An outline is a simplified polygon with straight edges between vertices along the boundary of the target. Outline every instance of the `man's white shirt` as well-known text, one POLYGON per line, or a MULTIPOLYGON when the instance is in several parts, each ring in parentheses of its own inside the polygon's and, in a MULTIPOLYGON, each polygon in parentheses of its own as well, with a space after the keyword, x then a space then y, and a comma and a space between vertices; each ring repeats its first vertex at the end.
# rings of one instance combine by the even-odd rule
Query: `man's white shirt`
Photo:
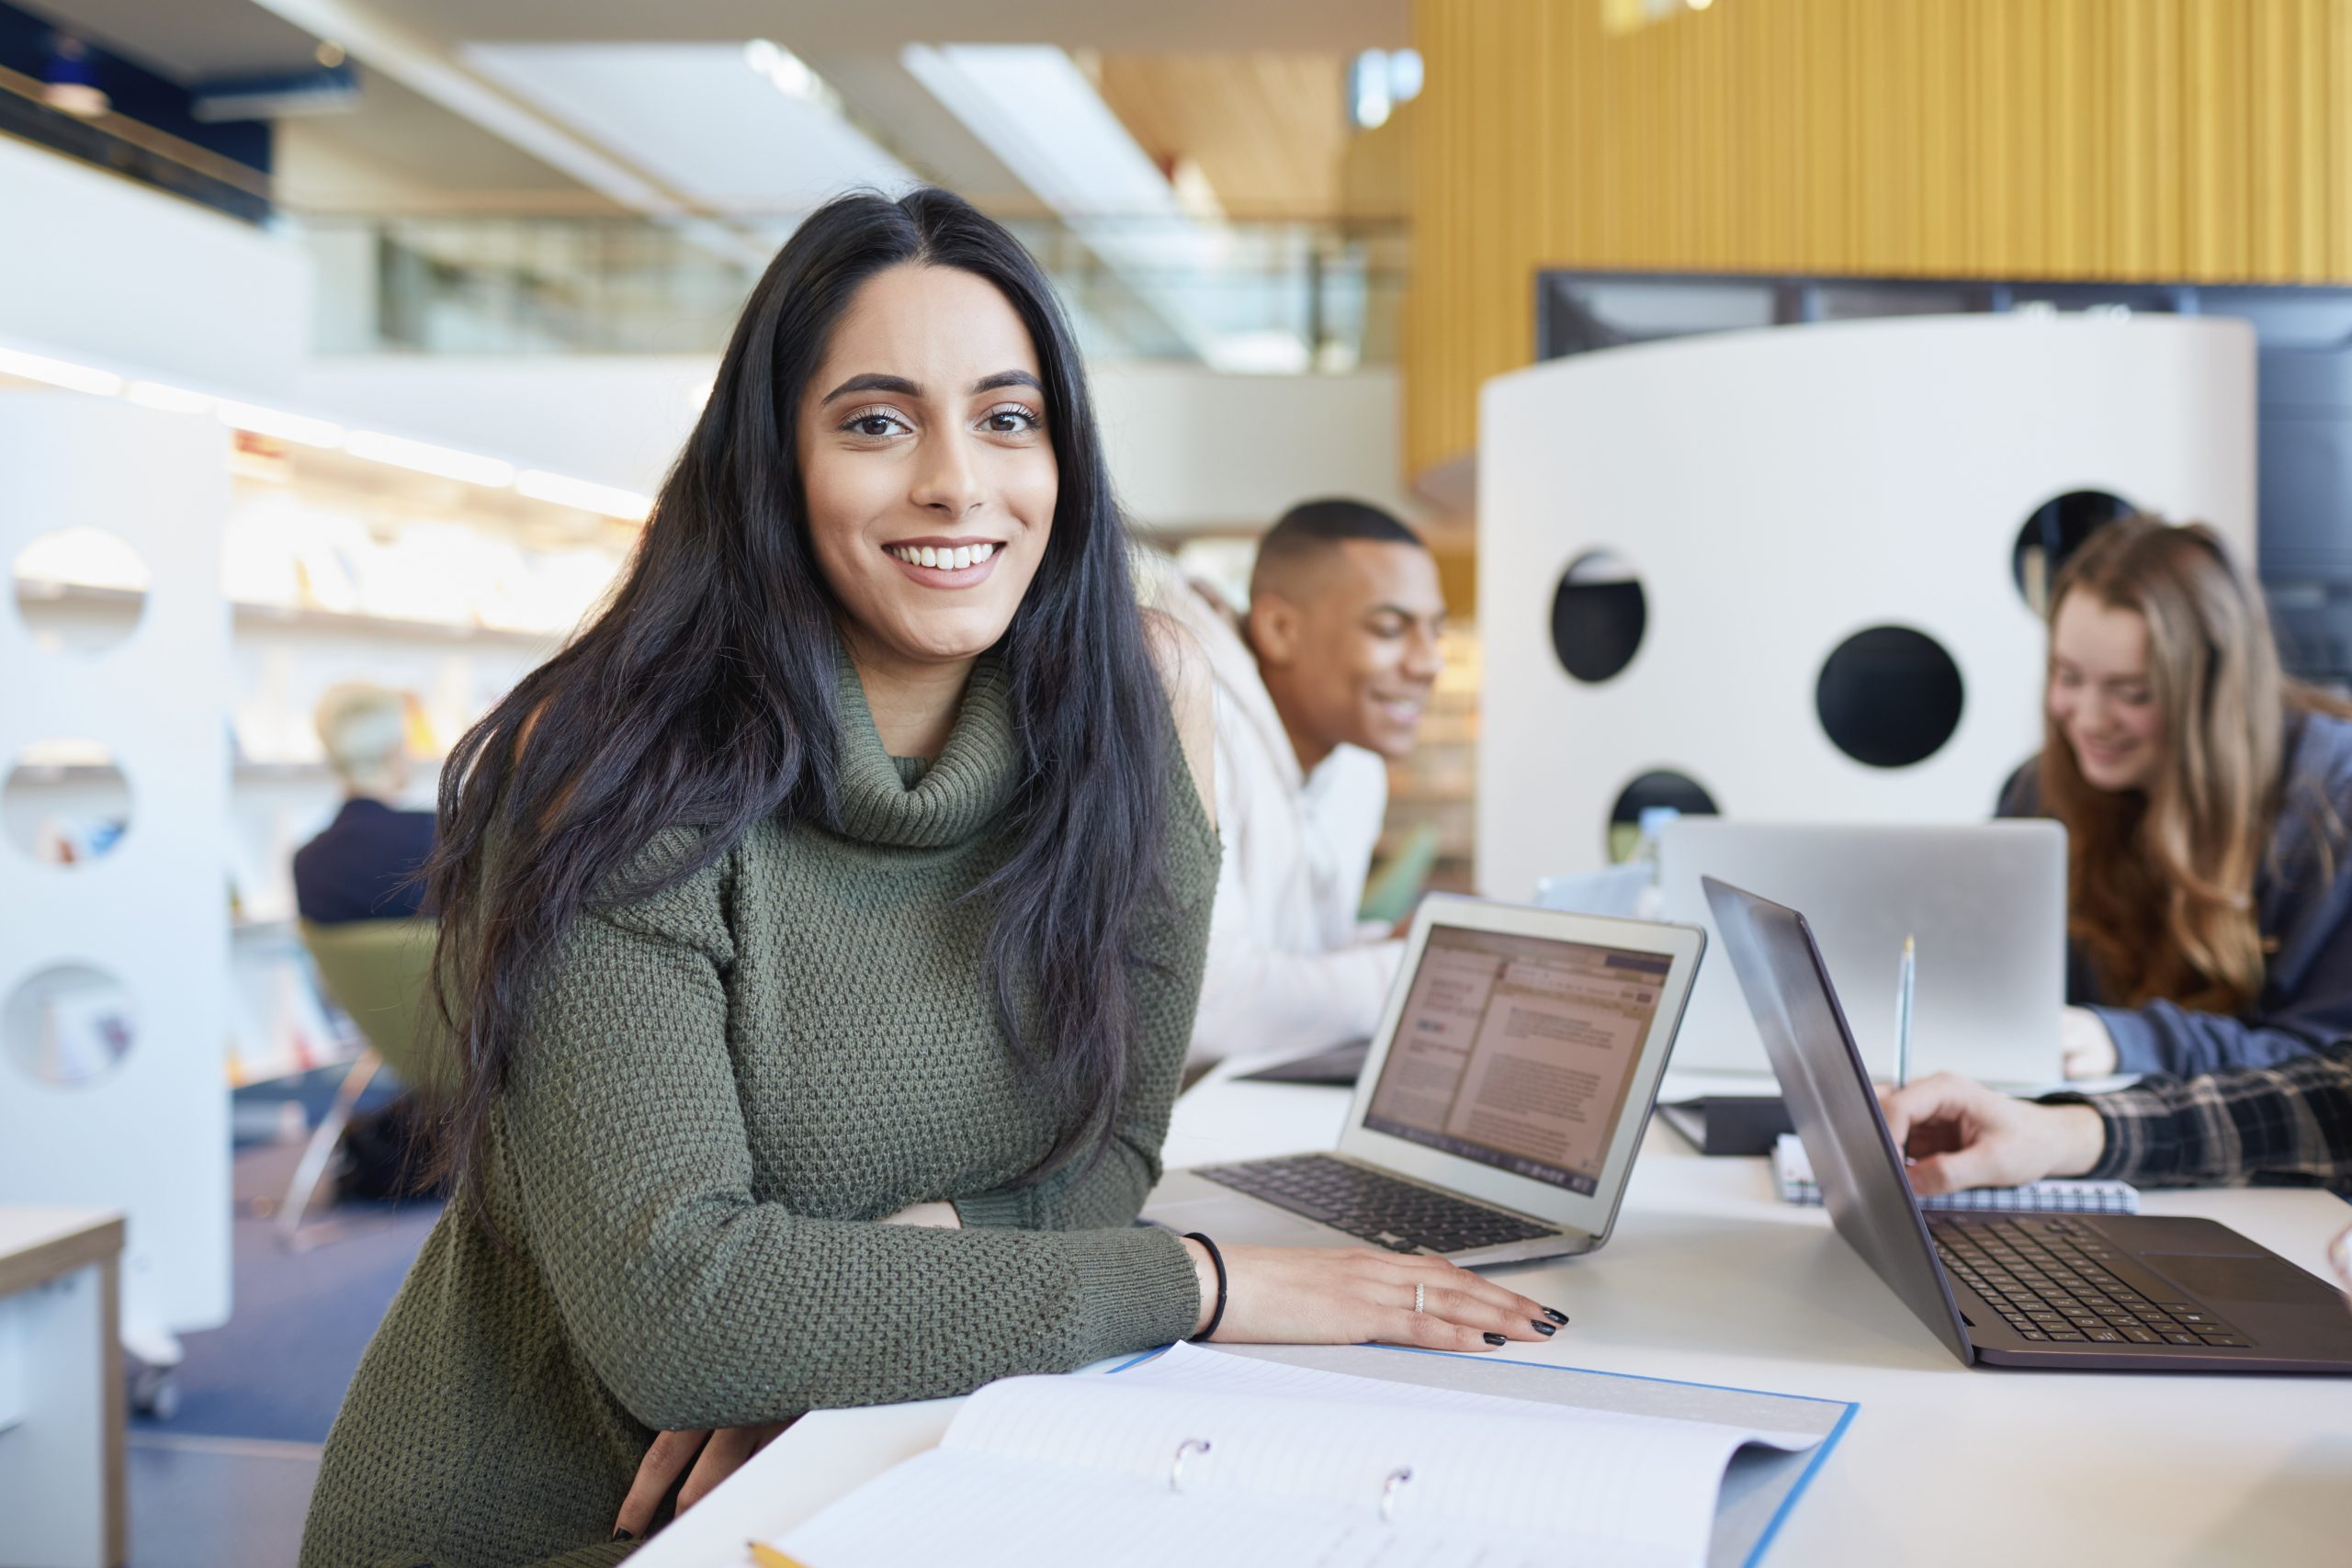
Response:
POLYGON ((1158 560, 1144 572, 1143 598, 1186 626, 1207 656, 1216 690, 1216 804, 1223 852, 1209 938, 1206 973, 1190 1048, 1195 1061, 1265 1052, 1305 1053, 1372 1034, 1401 960, 1400 942, 1358 940, 1357 910, 1386 807, 1386 764, 1372 752, 1342 744, 1310 773, 1304 773, 1252 656, 1229 614, 1186 583, 1170 562, 1158 560))

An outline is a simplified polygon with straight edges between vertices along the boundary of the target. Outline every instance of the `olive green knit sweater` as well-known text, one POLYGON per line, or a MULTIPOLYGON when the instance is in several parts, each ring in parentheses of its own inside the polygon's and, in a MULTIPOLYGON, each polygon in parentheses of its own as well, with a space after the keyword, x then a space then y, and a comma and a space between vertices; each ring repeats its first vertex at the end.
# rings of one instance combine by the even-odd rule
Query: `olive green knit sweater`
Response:
POLYGON ((1218 852, 1173 741, 1166 868, 1176 905, 1148 931, 1136 980, 1143 1029, 1109 1153, 1096 1164, 1016 1186, 1051 1145, 1054 1123, 997 1028, 982 953, 989 912, 965 896, 1007 852, 998 824, 1017 781, 1002 673, 986 660, 973 673, 948 744, 931 767, 887 756, 854 671, 840 685, 842 829, 763 827, 703 874, 624 908, 582 919, 535 990, 530 1026, 490 1136, 486 1186, 502 1247, 459 1201, 449 1203, 365 1356, 327 1445, 303 1542, 303 1568, 502 1568, 556 1556, 581 1564, 617 1560, 612 1523, 653 1430, 775 1422, 811 1409, 952 1395, 1008 1374, 1063 1370, 1182 1337, 1199 1310, 1193 1266, 1174 1236, 1130 1224, 1153 1182, 1196 1000, 1218 852), (953 1199, 964 1230, 876 1224, 904 1206, 953 1199))

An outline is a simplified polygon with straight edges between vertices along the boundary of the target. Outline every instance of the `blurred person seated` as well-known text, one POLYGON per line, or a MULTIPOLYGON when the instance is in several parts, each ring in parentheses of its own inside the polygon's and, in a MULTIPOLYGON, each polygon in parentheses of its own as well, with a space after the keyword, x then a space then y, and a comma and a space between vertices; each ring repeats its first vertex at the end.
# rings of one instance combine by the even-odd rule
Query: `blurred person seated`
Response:
POLYGON ((1317 500, 1292 508, 1262 537, 1253 568, 1244 621, 1166 569, 1146 592, 1189 628, 1206 652, 1216 691, 1216 783, 1223 845, 1203 991, 1190 1048, 1194 1065, 1232 1055, 1310 1052, 1370 1036, 1400 963, 1401 942, 1361 934, 1357 916, 1387 802, 1386 762, 1408 754, 1440 670, 1446 612, 1433 558, 1413 530, 1380 508, 1351 500, 1317 500))
POLYGON ((2052 817, 2068 829, 2069 968, 2064 1070, 2072 1078, 2121 1072, 2185 1075, 2283 1063, 2352 1032, 2352 706, 2283 676, 2261 592, 2211 528, 2134 515, 2105 525, 2070 558, 2051 596, 2044 750, 2009 782, 1999 815, 2052 817))
POLYGON ((396 691, 363 682, 344 682, 331 688, 317 707, 314 722, 327 758, 342 784, 346 797, 331 825, 295 853, 292 865, 298 911, 304 920, 322 925, 372 919, 416 918, 421 912, 423 884, 415 875, 433 850, 435 817, 432 811, 405 809, 395 804, 412 782, 405 699, 396 691))

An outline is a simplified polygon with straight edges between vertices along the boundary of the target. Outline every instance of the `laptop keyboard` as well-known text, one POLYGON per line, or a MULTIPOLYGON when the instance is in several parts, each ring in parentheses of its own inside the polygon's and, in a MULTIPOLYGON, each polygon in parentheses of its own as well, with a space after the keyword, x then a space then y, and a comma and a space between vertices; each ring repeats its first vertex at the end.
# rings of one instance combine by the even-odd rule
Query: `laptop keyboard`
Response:
POLYGON ((2022 1337, 2030 1341, 2234 1348, 2249 1347, 2251 1339, 2202 1305, 2168 1287, 2161 1299, 2143 1294, 2109 1269, 2119 1252, 2098 1232, 2081 1223, 2064 1219, 1986 1219, 1973 1216, 1929 1215, 1927 1222, 1945 1266, 2022 1337))
POLYGON ((1196 1168, 1195 1174, 1393 1251, 1451 1253, 1560 1234, 1554 1228, 1328 1156, 1317 1155, 1196 1168))

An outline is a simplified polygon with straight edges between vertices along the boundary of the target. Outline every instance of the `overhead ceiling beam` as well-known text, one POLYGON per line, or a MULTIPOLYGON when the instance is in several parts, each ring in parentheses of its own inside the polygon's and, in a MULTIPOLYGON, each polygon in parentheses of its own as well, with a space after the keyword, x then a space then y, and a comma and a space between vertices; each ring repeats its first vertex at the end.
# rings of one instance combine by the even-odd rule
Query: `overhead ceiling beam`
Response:
POLYGON ((354 0, 253 0, 257 5, 322 40, 333 41, 356 59, 622 205, 653 216, 684 216, 693 204, 624 160, 517 103, 460 63, 447 45, 354 0))

